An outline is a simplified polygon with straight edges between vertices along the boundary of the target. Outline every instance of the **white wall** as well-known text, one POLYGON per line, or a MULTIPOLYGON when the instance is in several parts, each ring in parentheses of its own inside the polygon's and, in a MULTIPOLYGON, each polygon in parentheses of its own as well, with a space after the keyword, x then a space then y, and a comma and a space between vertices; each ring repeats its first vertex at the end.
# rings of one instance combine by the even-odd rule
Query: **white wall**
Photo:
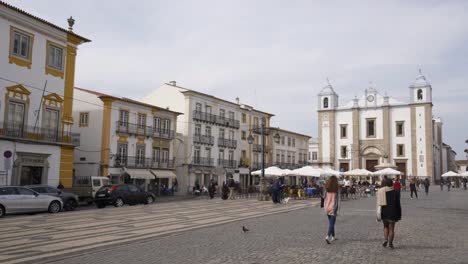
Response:
POLYGON ((336 159, 335 168, 339 169, 339 163, 340 163, 339 159, 350 159, 349 166, 349 170, 355 169, 351 166, 353 165, 351 161, 352 157, 351 149, 351 145, 353 142, 353 132, 352 111, 350 110, 348 111, 342 111, 336 112, 335 117, 335 155, 336 159), (347 125, 347 138, 341 138, 341 125, 347 125), (341 146, 347 146, 347 154, 345 158, 342 158, 341 153, 341 146))
POLYGON ((416 110, 416 133, 415 137, 416 137, 417 169, 417 174, 412 176, 428 176, 427 169, 426 140, 426 136, 425 125, 426 127, 425 118, 425 106, 417 106, 415 110, 416 110))
POLYGON ((407 164, 406 162, 407 170, 407 174, 412 173, 412 157, 411 153, 412 147, 411 137, 412 139, 411 130, 411 111, 409 106, 407 107, 390 107, 390 145, 391 149, 390 158, 391 158, 390 162, 393 162, 393 159, 402 159, 407 158, 407 164), (396 121, 404 121, 404 137, 396 137, 396 121), (405 148, 405 154, 402 158, 397 156, 397 144, 404 144, 405 148))
POLYGON ((360 135, 360 140, 367 139, 383 139, 383 109, 381 108, 374 109, 372 108, 368 108, 366 109, 364 108, 359 110, 360 135), (366 127, 367 129, 366 120, 368 118, 375 118, 376 120, 376 137, 374 138, 367 138, 367 134, 366 127))

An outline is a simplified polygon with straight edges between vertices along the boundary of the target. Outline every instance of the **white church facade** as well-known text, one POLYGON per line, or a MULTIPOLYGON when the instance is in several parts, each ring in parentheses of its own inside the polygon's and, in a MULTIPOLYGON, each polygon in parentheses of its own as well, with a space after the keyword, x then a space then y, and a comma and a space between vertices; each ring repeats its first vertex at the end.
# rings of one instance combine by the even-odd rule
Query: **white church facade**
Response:
POLYGON ((319 162, 338 170, 345 171, 362 168, 372 171, 376 170, 375 166, 386 164, 394 165, 407 176, 429 177, 433 183, 440 176, 433 172, 440 170, 433 168, 433 142, 432 87, 420 72, 414 83, 409 86, 409 102, 403 102, 386 95, 382 95, 373 87, 369 87, 361 98, 356 98, 341 106, 338 101, 338 95, 329 83, 319 94, 318 121, 319 162))

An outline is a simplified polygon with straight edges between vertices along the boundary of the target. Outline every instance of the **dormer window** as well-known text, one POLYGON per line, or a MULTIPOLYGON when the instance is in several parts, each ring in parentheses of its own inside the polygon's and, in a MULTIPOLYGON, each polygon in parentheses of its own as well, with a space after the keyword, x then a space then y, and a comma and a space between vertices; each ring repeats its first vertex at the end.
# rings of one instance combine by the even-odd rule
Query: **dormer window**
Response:
POLYGON ((324 97, 323 104, 323 108, 328 108, 328 102, 329 104, 328 99, 328 97, 326 97, 325 99, 324 97))
POLYGON ((418 100, 422 100, 423 98, 423 93, 422 89, 418 89, 417 94, 417 98, 418 100))

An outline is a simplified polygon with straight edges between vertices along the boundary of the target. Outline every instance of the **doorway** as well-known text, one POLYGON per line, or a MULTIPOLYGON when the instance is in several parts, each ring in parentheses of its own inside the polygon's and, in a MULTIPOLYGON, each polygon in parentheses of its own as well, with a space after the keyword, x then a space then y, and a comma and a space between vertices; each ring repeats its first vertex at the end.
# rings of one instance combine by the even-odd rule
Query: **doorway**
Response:
POLYGON ((366 169, 369 171, 374 172, 376 171, 375 166, 379 165, 378 164, 378 160, 370 159, 372 160, 366 160, 366 169))
POLYGON ((43 184, 42 179, 43 171, 43 167, 33 166, 24 166, 21 168, 20 185, 34 185, 43 184))

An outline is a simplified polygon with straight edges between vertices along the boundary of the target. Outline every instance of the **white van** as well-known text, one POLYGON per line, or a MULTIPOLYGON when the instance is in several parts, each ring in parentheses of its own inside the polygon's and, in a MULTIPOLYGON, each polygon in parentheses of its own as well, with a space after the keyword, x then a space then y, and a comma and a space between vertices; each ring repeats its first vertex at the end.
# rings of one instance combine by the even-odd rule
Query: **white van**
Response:
POLYGON ((80 202, 88 202, 86 203, 91 204, 94 202, 95 196, 97 192, 102 186, 111 184, 108 177, 96 176, 75 176, 73 182, 73 188, 65 188, 65 190, 73 193, 78 195, 80 202))

